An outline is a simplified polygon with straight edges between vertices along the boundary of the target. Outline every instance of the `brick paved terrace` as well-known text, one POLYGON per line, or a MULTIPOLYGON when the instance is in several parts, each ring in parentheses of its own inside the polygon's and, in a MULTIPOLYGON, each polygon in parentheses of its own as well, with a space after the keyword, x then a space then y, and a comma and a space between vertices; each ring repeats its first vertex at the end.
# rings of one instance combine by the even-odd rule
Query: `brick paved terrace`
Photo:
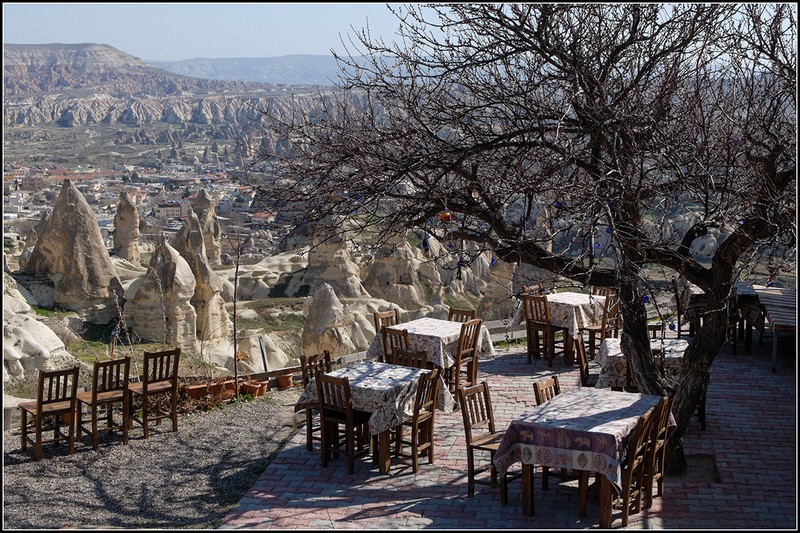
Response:
MULTIPOLYGON (((357 460, 355 473, 348 476, 345 457, 330 461, 327 469, 321 469, 319 451, 307 452, 304 431, 298 432, 218 527, 222 528, 275 529, 526 529, 575 529, 598 528, 599 512, 596 499, 589 499, 586 517, 579 519, 577 482, 563 482, 551 477, 550 489, 543 492, 538 467, 535 484, 535 516, 523 517, 519 479, 509 484, 509 506, 501 506, 499 489, 477 485, 475 497, 467 498, 465 439, 460 411, 448 415, 437 412, 435 464, 422 459, 419 473, 413 474, 409 459, 393 458, 389 475, 381 475, 368 459, 357 460)), ((683 443, 691 467, 686 474, 667 476, 664 498, 655 498, 652 508, 630 517, 629 529, 797 529, 797 420, 796 343, 792 338, 780 338, 777 373, 770 373, 771 337, 767 330, 762 343, 753 342, 753 353, 745 354, 740 340, 736 357, 727 345, 715 362, 708 394, 705 431, 694 417, 683 443)), ((489 380, 498 429, 507 427, 514 415, 534 404, 532 381, 553 373, 558 373, 563 391, 579 386, 578 367, 567 367, 559 356, 551 370, 542 359, 527 365, 525 353, 515 348, 479 362, 479 380, 489 380)), ((621 528, 620 510, 614 511, 612 528, 621 528)))

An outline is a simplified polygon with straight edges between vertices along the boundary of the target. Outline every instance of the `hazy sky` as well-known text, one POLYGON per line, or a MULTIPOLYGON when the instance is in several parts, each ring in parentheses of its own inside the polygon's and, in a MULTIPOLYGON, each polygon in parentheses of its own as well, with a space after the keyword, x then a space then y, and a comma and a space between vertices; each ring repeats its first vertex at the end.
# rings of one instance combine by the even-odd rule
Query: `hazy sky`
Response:
POLYGON ((353 4, 327 3, 206 3, 188 4, 166 3, 144 3, 66 4, 3 2, 3 42, 16 44, 83 43, 107 44, 141 59, 174 60, 197 58, 246 57, 267 57, 294 54, 329 54, 331 49, 343 52, 340 38, 352 33, 351 26, 359 30, 368 24, 373 37, 380 35, 390 42, 399 24, 384 3, 353 4))

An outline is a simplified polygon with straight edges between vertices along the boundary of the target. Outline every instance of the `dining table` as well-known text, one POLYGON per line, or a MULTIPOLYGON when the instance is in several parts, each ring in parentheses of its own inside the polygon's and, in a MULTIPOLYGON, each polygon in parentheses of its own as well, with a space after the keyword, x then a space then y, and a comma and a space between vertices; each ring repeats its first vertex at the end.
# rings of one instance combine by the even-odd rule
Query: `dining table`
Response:
MULTIPOLYGON (((420 376, 430 370, 365 360, 326 373, 336 377, 348 377, 354 410, 372 413, 369 420, 370 434, 378 437, 378 465, 380 473, 388 473, 390 465, 390 431, 413 416, 414 405, 420 376)), ((295 412, 305 409, 309 402, 316 402, 318 397, 315 379, 311 379, 295 405, 295 412)), ((441 391, 441 386, 437 404, 439 410, 452 412, 453 400, 449 390, 441 391)))
POLYGON ((612 491, 622 491, 622 465, 633 439, 633 432, 640 418, 656 406, 661 399, 659 396, 615 391, 608 389, 583 387, 564 391, 542 404, 524 411, 513 419, 505 433, 493 460, 498 473, 502 476, 515 462, 522 462, 522 514, 533 515, 533 469, 535 464, 551 467, 595 472, 599 474, 600 528, 607 529, 611 527, 612 507, 612 491))
MULTIPOLYGON (((409 335, 409 349, 414 350, 425 350, 429 361, 443 370, 447 369, 455 364, 455 358, 461 331, 462 323, 429 317, 425 317, 390 326, 389 329, 407 330, 409 335)), ((489 331, 486 326, 482 324, 478 341, 479 355, 495 356, 496 354, 489 331)), ((368 359, 382 359, 384 355, 384 349, 381 335, 378 331, 368 347, 366 354, 368 359)))
MULTIPOLYGON (((601 371, 598 377, 595 387, 600 388, 626 388, 627 372, 627 360, 622 351, 619 338, 606 338, 601 345, 595 358, 595 362, 600 366, 601 371)), ((664 339, 651 339, 651 351, 655 357, 661 361, 661 367, 665 378, 674 384, 679 381, 683 356, 689 344, 686 339, 666 338, 664 339)))
MULTIPOLYGON (((551 325, 555 328, 564 328, 568 334, 564 344, 564 356, 565 364, 570 365, 574 364, 574 341, 581 335, 581 331, 584 327, 601 325, 605 303, 605 296, 568 291, 545 294, 550 310, 551 325)), ((525 324, 525 318, 522 305, 517 310, 511 324, 525 324)))

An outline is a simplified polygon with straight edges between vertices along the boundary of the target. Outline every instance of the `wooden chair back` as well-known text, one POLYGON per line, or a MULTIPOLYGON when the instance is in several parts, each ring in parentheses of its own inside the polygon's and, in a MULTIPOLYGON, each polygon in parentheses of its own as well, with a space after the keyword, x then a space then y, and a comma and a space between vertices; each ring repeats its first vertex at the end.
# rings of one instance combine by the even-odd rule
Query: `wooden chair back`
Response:
POLYGON ((374 312, 374 321, 376 333, 380 333, 384 326, 393 326, 400 323, 400 313, 398 308, 396 308, 385 311, 374 312))
POLYGON ((414 409, 414 417, 419 418, 420 414, 427 413, 432 416, 434 415, 439 387, 439 368, 433 368, 430 372, 420 375, 414 409))
POLYGON ((433 368, 434 364, 428 361, 427 351, 423 350, 418 350, 414 351, 408 350, 399 350, 394 353, 394 360, 392 364, 422 369, 433 368))
POLYGON ((638 420, 629 445, 629 450, 622 465, 622 526, 627 527, 630 513, 638 513, 641 508, 642 499, 645 491, 643 486, 644 480, 644 475, 651 424, 657 409, 657 407, 650 410, 638 420))
POLYGON ((591 286, 591 294, 597 296, 606 296, 604 297, 612 296, 616 296, 616 291, 614 288, 598 286, 591 286))
POLYGON ((126 395, 128 390, 130 373, 130 364, 131 358, 127 356, 123 358, 104 361, 95 361, 93 367, 93 372, 92 393, 93 403, 96 402, 98 393, 117 391, 121 391, 126 395))
POLYGON ((488 382, 483 381, 475 385, 469 386, 464 386, 458 389, 457 394, 465 429, 465 437, 468 446, 471 445, 477 434, 486 433, 495 434, 495 425, 488 382))
POLYGON ((476 318, 477 314, 477 310, 469 310, 453 308, 451 307, 448 314, 448 320, 463 323, 476 318))
POLYGON ((463 385, 474 385, 477 380, 478 350, 478 343, 480 336, 480 332, 483 321, 480 319, 473 319, 462 323, 455 356, 455 362, 449 374, 450 374, 448 381, 451 389, 454 391, 463 385), (466 380, 462 379, 462 371, 466 374, 466 380))
POLYGON ((171 390, 177 388, 179 361, 181 350, 179 347, 174 349, 155 352, 144 352, 142 387, 145 395, 149 389, 168 387, 171 390))
POLYGON ((303 386, 306 387, 309 385, 310 381, 316 374, 320 372, 324 373, 331 372, 332 368, 332 364, 330 352, 325 349, 322 353, 312 354, 308 355, 304 354, 300 356, 301 371, 303 386))
POLYGON ((349 380, 346 376, 338 377, 323 373, 318 373, 315 378, 317 389, 321 415, 323 420, 327 417, 333 417, 338 419, 345 420, 352 424, 352 401, 351 390, 349 384, 349 380))
POLYGON ((545 295, 541 294, 530 294, 523 297, 523 308, 525 320, 539 323, 550 324, 550 312, 548 303, 545 295))
POLYGON ((554 375, 534 382, 534 391, 536 404, 540 405, 560 394, 560 387, 558 375, 554 375))
POLYGON ((522 292, 523 296, 526 295, 544 295, 547 291, 541 284, 537 283, 526 285, 522 287, 522 292))
POLYGON ((411 350, 410 345, 410 338, 407 329, 400 329, 384 327, 383 332, 385 349, 384 354, 384 361, 393 364, 400 364, 395 362, 397 355, 401 352, 408 352, 411 350))
POLYGON ((48 408, 57 407, 63 410, 74 410, 76 400, 79 374, 79 367, 62 370, 39 370, 36 406, 39 413, 45 412, 48 408))
POLYGON ((671 393, 668 397, 663 397, 659 404, 651 426, 645 469, 645 508, 649 508, 652 504, 653 492, 653 482, 657 483, 659 496, 663 494, 666 456, 666 445, 669 435, 669 421, 674 397, 671 393))

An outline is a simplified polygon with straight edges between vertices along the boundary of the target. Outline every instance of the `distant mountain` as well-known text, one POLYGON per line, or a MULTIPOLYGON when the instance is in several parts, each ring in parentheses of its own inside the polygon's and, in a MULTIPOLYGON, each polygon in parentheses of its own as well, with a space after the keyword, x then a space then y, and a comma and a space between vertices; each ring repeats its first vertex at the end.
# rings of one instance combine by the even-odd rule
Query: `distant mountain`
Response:
POLYGON ((317 85, 330 86, 336 84, 340 70, 333 56, 317 55, 288 55, 280 57, 242 58, 199 58, 175 61, 145 60, 148 65, 160 68, 175 74, 210 80, 232 80, 290 85, 317 85))

